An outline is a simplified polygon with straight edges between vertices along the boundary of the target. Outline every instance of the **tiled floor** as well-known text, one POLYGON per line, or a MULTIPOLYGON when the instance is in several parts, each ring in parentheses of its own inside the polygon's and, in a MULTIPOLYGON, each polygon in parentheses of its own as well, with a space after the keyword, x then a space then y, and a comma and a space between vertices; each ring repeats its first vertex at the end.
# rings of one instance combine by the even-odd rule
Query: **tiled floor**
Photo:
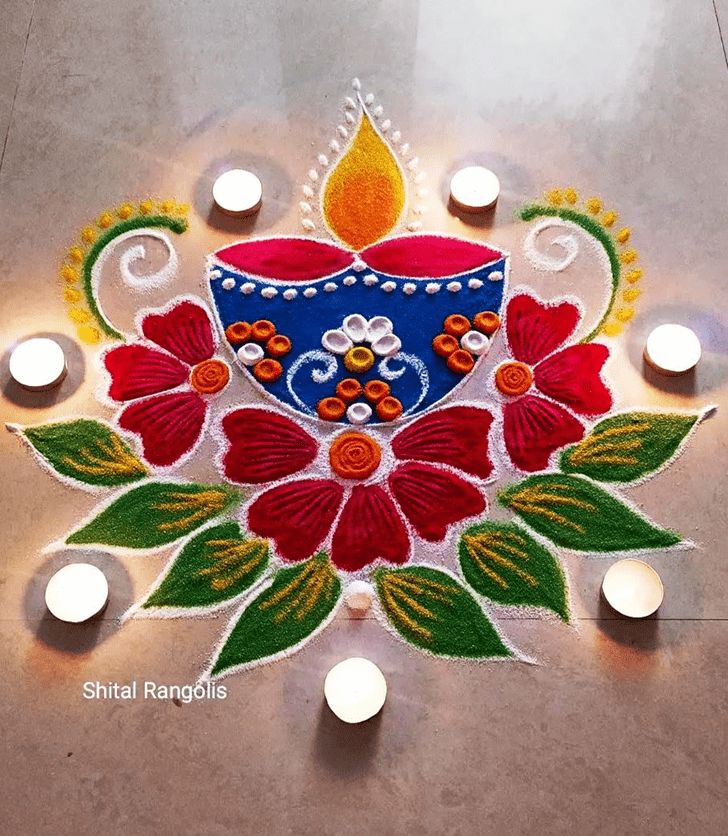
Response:
MULTIPOLYGON (((170 702, 88 703, 80 695, 85 680, 192 682, 224 622, 132 622, 119 629, 112 617, 149 586, 161 566, 158 558, 126 559, 112 564, 112 604, 97 628, 69 634, 44 618, 39 591, 58 558, 40 550, 93 506, 93 498, 61 487, 43 474, 9 434, 0 434, 0 481, 6 510, 0 566, 0 721, 7 747, 0 768, 0 818, 7 833, 302 833, 328 834, 725 833, 728 756, 726 677, 728 666, 728 565, 725 548, 728 399, 727 66, 718 24, 728 37, 728 0, 615 0, 607 4, 409 0, 186 2, 5 0, 0 31, 0 276, 0 334, 3 346, 27 332, 71 334, 55 279, 59 255, 87 219, 127 196, 170 194, 193 203, 192 230, 180 239, 181 289, 199 293, 204 254, 247 232, 295 233, 299 184, 318 148, 324 148, 353 74, 380 95, 388 113, 419 152, 435 188, 426 227, 492 240, 514 254, 514 275, 554 295, 594 276, 588 269, 549 279, 530 273, 521 254, 523 227, 513 222, 513 210, 551 185, 573 185, 613 201, 631 227, 647 270, 645 296, 609 370, 626 404, 720 405, 675 467, 633 493, 647 512, 701 544, 694 552, 649 555, 665 581, 667 596, 659 618, 639 624, 615 620, 598 601, 605 561, 568 557, 579 633, 550 622, 508 621, 508 632, 543 665, 463 665, 414 655, 370 621, 337 620, 317 642, 289 661, 229 679, 226 701, 178 706, 170 702), (341 727, 321 706, 322 677, 334 661, 357 652, 375 659, 389 678, 390 698, 380 718, 360 728, 341 727), (692 325, 702 336, 706 354, 694 379, 665 382, 643 373, 640 349, 651 326, 671 317, 692 325), (493 222, 483 229, 448 215, 442 200, 449 172, 463 160, 484 160, 500 172, 505 188, 493 222), (254 225, 221 224, 208 216, 210 177, 231 162, 256 168, 265 183, 266 201, 254 225)), ((92 354, 74 354, 72 374, 52 401, 20 400, 6 386, 0 418, 25 423, 94 411, 92 354)), ((115 300, 114 314, 129 325, 138 299, 115 300)))

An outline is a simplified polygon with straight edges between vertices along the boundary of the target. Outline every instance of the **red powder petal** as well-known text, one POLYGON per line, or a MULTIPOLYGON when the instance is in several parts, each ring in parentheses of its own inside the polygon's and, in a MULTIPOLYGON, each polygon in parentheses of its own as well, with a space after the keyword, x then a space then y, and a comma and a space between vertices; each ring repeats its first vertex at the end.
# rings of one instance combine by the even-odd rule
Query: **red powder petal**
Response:
POLYGON ((131 404, 123 410, 119 418, 119 426, 139 435, 142 440, 145 457, 150 464, 158 466, 170 466, 194 448, 199 439, 205 419, 207 407, 205 402, 196 392, 180 392, 144 399, 131 404))
POLYGON ((475 487, 461 478, 443 469, 415 462, 409 462, 396 468, 388 479, 389 486, 401 509, 420 537, 433 542, 443 540, 450 525, 463 519, 483 512, 486 507, 485 498, 475 487))
POLYGON ((535 384, 540 391, 568 406, 578 413, 586 415, 600 415, 608 411, 612 405, 612 395, 600 377, 601 370, 609 355, 609 349, 601 344, 592 343, 573 345, 554 354, 535 367, 534 372, 535 384))
POLYGON ((260 536, 272 538, 276 543, 277 551, 281 558, 291 561, 301 561, 312 555, 325 539, 340 507, 343 496, 343 488, 332 480, 296 480, 270 489, 263 493, 253 502, 248 511, 248 528, 260 536))
POLYGON ((364 249, 360 255, 369 267, 386 274, 418 278, 427 277, 436 278, 459 274, 477 269, 498 260, 504 256, 501 252, 481 244, 456 238, 432 235, 409 235, 389 239, 364 249))
POLYGON ((351 266, 354 259, 352 253, 327 242, 295 238, 272 238, 241 242, 217 251, 215 255, 218 260, 231 267, 254 276, 285 281, 298 281, 313 280, 334 274, 351 266))
POLYGON ((105 354, 104 363, 112 378, 109 395, 114 400, 123 402, 174 389, 186 381, 189 375, 189 368, 174 357, 146 346, 131 344, 112 349, 105 354))
POLYGON ((380 559, 389 563, 400 564, 406 562, 409 555, 410 541, 406 527, 389 496, 381 487, 357 485, 353 488, 340 517, 332 542, 332 561, 339 568, 345 571, 353 572, 380 559))
POLYGON ((553 452, 565 445, 579 441, 583 437, 584 431, 582 424, 562 407, 537 396, 527 395, 504 406, 504 434, 505 446, 514 465, 523 471, 532 472, 545 469, 553 452))
POLYGON ((190 301, 184 300, 165 313, 147 315, 142 322, 142 331, 143 335, 191 366, 210 358, 214 353, 216 345, 208 313, 204 308, 190 301))
POLYGON ((557 349, 573 334, 580 320, 580 313, 576 305, 566 302, 552 305, 543 303, 526 293, 512 297, 507 306, 505 328, 512 357, 519 361, 532 365, 538 362, 557 349))
POLYGON ((255 484, 269 482, 299 472, 313 462, 319 448, 315 439, 293 421, 286 417, 268 410, 253 408, 242 408, 226 415, 222 423, 224 433, 232 445, 225 455, 223 463, 225 474, 232 482, 255 484))
POLYGON ((475 407, 455 406, 433 412, 417 420, 396 435, 392 441, 392 451, 401 460, 409 459, 447 464, 481 478, 486 478, 492 473, 493 465, 488 454, 488 436, 493 417, 488 410, 475 407))

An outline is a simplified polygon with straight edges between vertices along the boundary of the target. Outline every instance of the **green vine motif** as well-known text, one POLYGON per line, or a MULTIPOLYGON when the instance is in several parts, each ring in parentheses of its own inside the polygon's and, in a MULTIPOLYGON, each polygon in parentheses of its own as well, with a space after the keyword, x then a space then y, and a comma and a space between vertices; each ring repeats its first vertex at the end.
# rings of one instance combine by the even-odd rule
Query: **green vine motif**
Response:
POLYGON ((593 341, 602 330, 614 307, 616 300, 621 278, 621 267, 620 258, 614 240, 598 220, 572 208, 541 204, 529 204, 521 209, 519 213, 521 220, 528 222, 540 217, 555 217, 577 225, 595 239, 603 248, 609 261, 611 281, 611 287, 610 296, 604 312, 594 328, 580 341, 584 343, 593 341))
POLYGON ((90 248, 83 264, 82 280, 84 293, 89 310, 103 332, 107 337, 121 341, 125 340, 125 336, 112 325, 102 311, 96 297, 93 278, 93 269, 104 249, 120 236, 129 232, 149 228, 165 228, 177 234, 183 233, 189 227, 186 219, 182 217, 172 217, 162 214, 133 217, 118 223, 101 235, 90 248))

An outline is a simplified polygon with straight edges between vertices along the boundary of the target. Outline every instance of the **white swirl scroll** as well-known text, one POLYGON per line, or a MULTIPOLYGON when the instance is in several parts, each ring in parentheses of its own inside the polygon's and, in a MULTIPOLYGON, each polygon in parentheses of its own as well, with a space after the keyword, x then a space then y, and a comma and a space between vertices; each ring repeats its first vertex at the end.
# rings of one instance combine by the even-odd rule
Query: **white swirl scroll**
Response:
POLYGON ((144 275, 138 275, 131 271, 132 265, 146 258, 146 249, 144 244, 140 242, 127 248, 119 257, 119 267, 122 279, 126 285, 136 290, 145 290, 163 287, 170 283, 176 276, 179 264, 178 255, 167 235, 162 231, 151 228, 143 228, 129 231, 112 240, 99 256, 92 268, 92 285, 96 295, 104 267, 118 244, 134 238, 152 238, 162 243, 167 252, 167 260, 164 266, 155 272, 144 275))
POLYGON ((545 218, 531 227, 524 241, 523 248, 525 256, 534 268, 541 271, 559 272, 567 268, 576 258, 579 252, 579 242, 570 224, 558 218, 545 218), (549 242, 549 246, 558 246, 562 252, 557 256, 549 254, 539 248, 538 241, 540 235, 545 231, 553 228, 560 228, 566 230, 563 234, 557 235, 549 242))
POLYGON ((395 380, 401 377, 405 372, 408 367, 412 368, 418 376, 420 384, 420 391, 419 396, 415 403, 404 412, 403 415, 409 415, 416 411, 426 396, 429 389, 429 374, 426 366, 422 360, 415 355, 403 352, 401 352, 394 356, 385 358, 379 363, 378 368, 379 374, 386 380, 395 380), (399 361, 403 364, 401 368, 397 369, 390 369, 388 364, 392 361, 399 361))
POLYGON ((294 379, 300 370, 306 365, 313 363, 322 363, 325 368, 312 368, 311 373, 311 379, 316 383, 320 384, 328 382, 335 376, 338 370, 338 363, 336 357, 327 352, 319 350, 313 350, 301 354, 289 368, 286 378, 286 385, 288 392, 300 410, 309 415, 315 415, 314 410, 310 407, 299 397, 294 388, 294 379))

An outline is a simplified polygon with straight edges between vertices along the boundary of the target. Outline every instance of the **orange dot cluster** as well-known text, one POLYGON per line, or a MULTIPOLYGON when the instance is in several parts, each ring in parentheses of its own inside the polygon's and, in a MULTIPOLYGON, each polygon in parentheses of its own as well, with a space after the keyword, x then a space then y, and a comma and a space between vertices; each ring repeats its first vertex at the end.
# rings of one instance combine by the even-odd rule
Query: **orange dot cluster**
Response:
POLYGON ((331 421, 338 421, 345 415, 347 406, 363 397, 372 404, 377 415, 382 421, 393 421, 403 413, 403 407, 400 401, 391 395, 391 386, 384 381, 376 379, 369 381, 363 385, 357 380, 353 378, 347 378, 337 383, 335 396, 325 397, 317 405, 317 413, 321 419, 331 421))
POLYGON ((252 324, 245 321, 237 321, 228 326, 225 331, 225 335, 230 344, 236 347, 251 342, 263 345, 266 356, 256 363, 252 368, 253 375, 262 383, 273 383, 281 377, 284 368, 279 360, 292 350, 292 342, 286 335, 278 334, 275 324, 268 320, 256 320, 252 324))
POLYGON ((492 311, 482 311, 475 314, 472 320, 461 314, 451 314, 444 320, 442 333, 438 334, 433 340, 432 346, 435 353, 446 360, 448 368, 457 374, 466 375, 474 368, 476 357, 461 345, 461 338, 470 331, 477 330, 491 338, 500 326, 500 318, 498 314, 492 311))

